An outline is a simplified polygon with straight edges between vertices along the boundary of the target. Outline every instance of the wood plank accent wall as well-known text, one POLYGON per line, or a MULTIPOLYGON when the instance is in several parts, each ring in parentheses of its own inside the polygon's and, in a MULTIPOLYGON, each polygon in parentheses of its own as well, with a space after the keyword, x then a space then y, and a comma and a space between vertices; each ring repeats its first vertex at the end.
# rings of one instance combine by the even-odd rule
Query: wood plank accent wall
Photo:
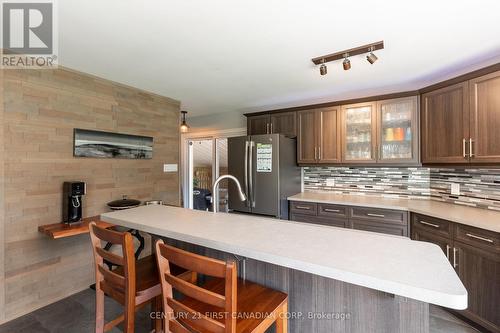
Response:
POLYGON ((93 259, 88 234, 54 241, 37 231, 39 225, 62 221, 62 181, 79 180, 87 182, 87 194, 84 199, 84 216, 92 216, 107 211, 106 203, 125 195, 142 200, 160 199, 167 203, 176 205, 180 204, 179 173, 163 173, 163 163, 179 163, 179 102, 174 100, 71 70, 61 68, 56 70, 5 70, 3 79, 4 117, 3 129, 5 181, 5 224, 5 241, 1 243, 4 247, 5 262, 0 269, 4 269, 5 281, 1 289, 5 290, 3 320, 9 320, 87 288, 94 280, 92 265, 93 259), (73 158, 73 131, 74 127, 150 136, 154 137, 153 160, 73 158))
POLYGON ((0 69, 0 323, 4 321, 4 302, 5 298, 4 293, 4 261, 5 257, 4 244, 4 222, 5 218, 4 209, 4 147, 3 141, 4 139, 3 135, 4 125, 4 114, 3 91, 3 81, 4 71, 0 69))

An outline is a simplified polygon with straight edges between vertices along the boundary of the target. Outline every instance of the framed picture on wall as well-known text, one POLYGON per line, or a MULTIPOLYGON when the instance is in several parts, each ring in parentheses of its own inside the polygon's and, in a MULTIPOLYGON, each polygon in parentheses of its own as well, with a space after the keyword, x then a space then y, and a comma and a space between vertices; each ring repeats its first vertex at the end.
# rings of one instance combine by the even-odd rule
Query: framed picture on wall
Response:
POLYGON ((82 129, 74 129, 74 157, 106 158, 139 159, 151 159, 153 151, 153 137, 106 132, 82 129))

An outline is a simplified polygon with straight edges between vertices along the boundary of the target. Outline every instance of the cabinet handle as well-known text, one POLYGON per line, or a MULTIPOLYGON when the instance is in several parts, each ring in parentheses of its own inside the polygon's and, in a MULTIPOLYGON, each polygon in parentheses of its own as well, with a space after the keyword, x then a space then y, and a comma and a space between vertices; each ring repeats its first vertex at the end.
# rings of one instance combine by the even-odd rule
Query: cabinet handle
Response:
POLYGON ((318 159, 321 160, 321 147, 322 146, 318 147, 318 159))
POLYGON ((457 250, 454 246, 453 251, 453 267, 456 268, 458 267, 457 258, 457 250))
POLYGON ((325 208, 323 210, 326 212, 333 212, 338 213, 341 211, 337 209, 333 209, 325 208))
POLYGON ((374 217, 384 218, 386 216, 382 214, 378 214, 368 213, 365 215, 369 216, 374 217))
POLYGON ((494 243, 494 241, 492 239, 486 238, 472 234, 468 233, 466 233, 466 236, 483 241, 490 243, 494 243))
POLYGON ((468 156, 466 152, 467 148, 466 150, 467 141, 464 137, 463 139, 462 145, 463 151, 463 157, 466 159, 468 159, 468 156))
POLYGON ((295 205, 296 209, 309 210, 311 209, 311 207, 305 206, 296 206, 295 205))
POLYGON ((270 134, 269 131, 269 123, 266 123, 266 134, 270 134))
POLYGON ((474 141, 471 137, 469 140, 469 157, 472 158, 474 157, 473 146, 474 141))
POLYGON ((271 123, 270 126, 270 134, 273 134, 273 123, 271 123))
POLYGON ((437 228, 441 227, 439 225, 424 221, 418 221, 422 224, 436 228, 437 228))
POLYGON ((317 147, 314 147, 314 160, 317 160, 317 147))
POLYGON ((450 258, 450 251, 451 247, 447 244, 446 245, 446 254, 448 261, 450 258))

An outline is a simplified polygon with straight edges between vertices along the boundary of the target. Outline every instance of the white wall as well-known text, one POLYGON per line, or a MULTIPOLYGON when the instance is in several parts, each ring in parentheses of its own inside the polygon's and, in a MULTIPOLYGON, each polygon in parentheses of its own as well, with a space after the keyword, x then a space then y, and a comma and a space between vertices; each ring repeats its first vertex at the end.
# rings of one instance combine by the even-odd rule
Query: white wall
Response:
POLYGON ((243 114, 243 112, 233 111, 235 112, 230 112, 213 114, 201 116, 193 117, 188 117, 186 122, 190 125, 190 130, 195 131, 207 131, 220 130, 240 128, 246 128, 246 118, 243 114))

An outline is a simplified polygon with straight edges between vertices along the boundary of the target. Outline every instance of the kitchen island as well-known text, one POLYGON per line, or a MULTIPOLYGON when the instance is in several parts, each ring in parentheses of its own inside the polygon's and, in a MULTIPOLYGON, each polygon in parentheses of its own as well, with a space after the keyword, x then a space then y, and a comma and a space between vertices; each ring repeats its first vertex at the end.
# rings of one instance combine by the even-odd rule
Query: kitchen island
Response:
MULTIPOLYGON (((290 297, 290 332, 429 332, 428 307, 429 303, 456 309, 467 308, 467 292, 439 247, 429 243, 413 241, 407 238, 339 228, 321 226, 247 215, 205 212, 157 205, 151 205, 101 215, 101 220, 146 232, 175 241, 179 245, 206 255, 222 258, 245 257, 246 279, 287 292, 290 297)), ((240 261, 240 277, 244 267, 240 261)))

